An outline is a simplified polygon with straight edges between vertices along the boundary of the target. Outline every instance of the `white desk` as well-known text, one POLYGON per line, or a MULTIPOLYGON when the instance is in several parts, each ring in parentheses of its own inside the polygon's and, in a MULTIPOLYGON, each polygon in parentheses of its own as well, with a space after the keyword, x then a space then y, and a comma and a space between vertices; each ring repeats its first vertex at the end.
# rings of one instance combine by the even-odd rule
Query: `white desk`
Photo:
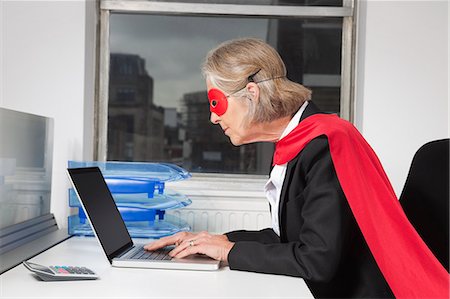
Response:
POLYGON ((6 272, 0 276, 0 298, 30 297, 35 298, 93 297, 116 298, 131 298, 135 297, 156 298, 313 298, 304 281, 299 278, 275 275, 261 274, 231 270, 226 266, 217 271, 190 271, 116 268, 111 266, 102 253, 100 246, 94 238, 78 237, 73 237, 31 259, 30 261, 46 265, 71 265, 86 266, 92 269, 100 276, 100 280, 88 281, 52 282, 40 281, 29 271, 24 266, 20 265, 6 272))

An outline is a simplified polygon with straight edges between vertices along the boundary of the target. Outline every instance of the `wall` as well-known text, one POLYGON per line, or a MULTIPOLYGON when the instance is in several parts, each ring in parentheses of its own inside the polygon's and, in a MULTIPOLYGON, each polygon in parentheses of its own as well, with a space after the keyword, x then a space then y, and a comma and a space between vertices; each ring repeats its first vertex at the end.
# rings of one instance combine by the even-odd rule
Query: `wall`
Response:
MULTIPOLYGON (((358 40, 356 107, 356 123, 380 157, 397 193, 401 190, 413 155, 419 146, 432 139, 448 137, 448 7, 446 2, 430 1, 359 1, 358 12, 358 40)), ((55 138, 52 198, 52 210, 61 226, 65 226, 68 213, 66 191, 69 184, 64 170, 68 159, 92 159, 92 150, 94 49, 95 19, 95 1, 82 0, 78 1, 1 1, 1 61, 2 69, 0 106, 55 118, 55 138)))
POLYGON ((422 145, 431 140, 449 137, 448 72, 448 3, 444 1, 374 1, 359 1, 358 16, 357 66, 356 115, 356 124, 377 153, 384 166, 398 196, 405 181, 415 151, 422 145))
POLYGON ((54 148, 51 211, 55 214, 58 224, 66 227, 68 211, 67 206, 67 189, 69 184, 65 172, 68 159, 92 159, 93 101, 94 89, 94 53, 95 13, 95 1, 1 1, 1 87, 0 106, 7 108, 54 118, 54 148))

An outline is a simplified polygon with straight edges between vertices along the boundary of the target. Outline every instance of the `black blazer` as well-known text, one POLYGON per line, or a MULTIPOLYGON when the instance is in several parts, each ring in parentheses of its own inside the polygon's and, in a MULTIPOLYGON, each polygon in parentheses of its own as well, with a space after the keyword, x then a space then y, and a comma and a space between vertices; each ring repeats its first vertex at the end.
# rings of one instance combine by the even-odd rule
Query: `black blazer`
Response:
MULTIPOLYGON (((326 137, 321 135, 311 141, 287 166, 286 175, 281 192, 279 213, 280 237, 270 228, 259 231, 235 231, 226 234, 230 241, 236 242, 228 256, 230 269, 295 276, 303 278, 313 294, 317 298, 394 298, 368 247, 351 211, 336 175, 326 137)), ((304 112, 300 121, 309 116, 320 112, 311 101, 304 112)))

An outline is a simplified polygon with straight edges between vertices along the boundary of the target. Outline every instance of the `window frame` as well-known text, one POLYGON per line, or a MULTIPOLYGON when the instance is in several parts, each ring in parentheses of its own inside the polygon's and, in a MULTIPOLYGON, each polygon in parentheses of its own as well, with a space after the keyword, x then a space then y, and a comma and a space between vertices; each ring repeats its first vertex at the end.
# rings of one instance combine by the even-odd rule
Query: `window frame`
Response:
POLYGON ((152 1, 106 0, 101 0, 99 7, 99 34, 97 50, 98 63, 97 67, 98 71, 95 107, 94 140, 94 160, 106 161, 107 155, 107 133, 109 76, 110 50, 109 46, 110 26, 110 13, 140 13, 156 15, 203 16, 238 17, 270 17, 281 18, 285 17, 306 18, 335 17, 343 19, 342 32, 341 69, 340 104, 340 116, 350 122, 354 122, 355 56, 355 45, 356 29, 355 24, 356 0, 343 0, 343 5, 338 7, 320 6, 291 6, 269 5, 226 4, 168 2, 152 1))

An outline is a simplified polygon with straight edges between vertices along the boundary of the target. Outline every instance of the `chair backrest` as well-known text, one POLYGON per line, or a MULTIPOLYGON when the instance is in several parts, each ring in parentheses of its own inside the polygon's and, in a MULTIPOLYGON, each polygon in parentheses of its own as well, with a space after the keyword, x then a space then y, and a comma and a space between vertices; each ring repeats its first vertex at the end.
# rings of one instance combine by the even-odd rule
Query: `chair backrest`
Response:
POLYGON ((400 197, 400 202, 406 214, 410 221, 429 248, 448 271, 449 269, 449 139, 443 139, 430 142, 422 146, 416 153, 413 159, 406 182, 400 197))

